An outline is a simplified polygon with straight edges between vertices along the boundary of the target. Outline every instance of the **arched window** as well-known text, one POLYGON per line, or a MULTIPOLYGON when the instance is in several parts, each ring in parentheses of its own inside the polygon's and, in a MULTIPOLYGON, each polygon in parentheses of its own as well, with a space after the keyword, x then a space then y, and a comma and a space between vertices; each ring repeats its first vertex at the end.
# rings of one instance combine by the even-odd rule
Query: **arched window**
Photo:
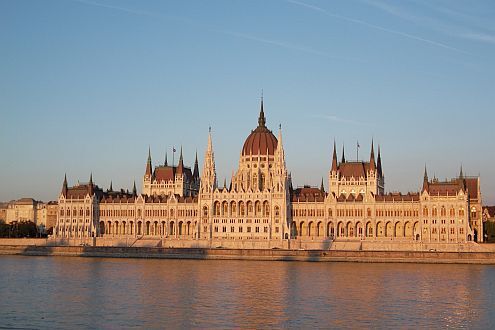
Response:
POLYGON ((471 219, 476 219, 477 215, 477 211, 475 207, 472 207, 471 210, 471 219))
POLYGON ((278 217, 280 215, 280 211, 279 206, 275 206, 274 211, 275 216, 278 217))
POLYGON ((240 216, 245 216, 245 206, 243 202, 240 202, 239 206, 240 216))
POLYGON ((203 216, 206 217, 208 216, 208 208, 209 207, 205 206, 203 208, 203 216))
POLYGON ((423 216, 428 216, 428 209, 429 208, 425 207, 423 209, 423 216))
POLYGON ((265 217, 268 217, 270 214, 270 209, 268 201, 265 201, 263 204, 263 213, 265 217))
POLYGON ((220 202, 216 201, 214 204, 214 215, 216 216, 220 216, 220 202))

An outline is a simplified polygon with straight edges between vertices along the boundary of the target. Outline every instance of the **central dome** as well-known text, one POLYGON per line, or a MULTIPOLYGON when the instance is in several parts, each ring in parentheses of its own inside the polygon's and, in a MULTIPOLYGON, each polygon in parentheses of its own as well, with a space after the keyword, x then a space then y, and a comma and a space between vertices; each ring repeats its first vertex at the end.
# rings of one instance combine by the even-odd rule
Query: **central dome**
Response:
POLYGON ((250 133, 243 146, 242 152, 242 156, 257 155, 274 155, 278 143, 277 139, 271 131, 266 128, 265 123, 265 118, 263 108, 263 99, 261 102, 261 108, 260 115, 258 121, 258 127, 250 133))

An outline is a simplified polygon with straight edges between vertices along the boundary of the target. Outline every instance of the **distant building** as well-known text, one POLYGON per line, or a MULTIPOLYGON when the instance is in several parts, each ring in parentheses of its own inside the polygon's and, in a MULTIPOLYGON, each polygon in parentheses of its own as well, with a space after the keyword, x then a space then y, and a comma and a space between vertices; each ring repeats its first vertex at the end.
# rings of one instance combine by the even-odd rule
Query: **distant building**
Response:
POLYGON ((293 188, 291 176, 287 170, 281 128, 277 137, 267 128, 262 99, 257 126, 245 140, 240 155, 238 168, 228 183, 218 186, 211 131, 208 137, 202 173, 198 169, 197 156, 193 171, 184 165, 182 151, 177 166, 164 163, 153 169, 151 155, 149 151, 143 182, 143 191, 138 195, 135 186, 132 192, 108 190, 104 191, 92 182, 69 187, 66 177, 58 200, 59 208, 55 230, 55 237, 78 238, 101 236, 106 237, 155 237, 173 240, 229 240, 233 242, 263 242, 287 240, 405 241, 456 243, 471 241, 483 242, 480 182, 478 177, 466 177, 461 170, 459 176, 449 181, 430 180, 425 169, 421 191, 407 194, 395 193, 385 194, 385 181, 380 148, 375 158, 373 141, 368 161, 347 161, 344 149, 339 163, 335 143, 328 174, 328 189, 311 187, 293 188))
POLYGON ((37 217, 37 204, 39 203, 32 198, 23 198, 18 200, 10 202, 8 206, 7 212, 6 223, 11 223, 17 221, 31 221, 36 223, 37 217))
MULTIPOLYGON (((0 219, 2 219, 8 224, 15 222, 21 222, 30 221, 35 223, 40 233, 46 233, 47 224, 49 215, 47 205, 41 201, 37 201, 32 198, 23 198, 21 199, 0 205, 0 219)), ((51 217, 52 227, 56 220, 57 208, 52 206, 51 211, 51 217)))

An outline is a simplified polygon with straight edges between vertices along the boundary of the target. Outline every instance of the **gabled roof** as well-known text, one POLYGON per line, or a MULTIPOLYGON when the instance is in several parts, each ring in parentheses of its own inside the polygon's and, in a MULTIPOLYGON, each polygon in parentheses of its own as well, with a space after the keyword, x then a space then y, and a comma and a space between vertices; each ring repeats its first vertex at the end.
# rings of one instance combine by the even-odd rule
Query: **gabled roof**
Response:
POLYGON ((295 189, 292 193, 292 201, 297 202, 297 201, 304 202, 323 202, 325 197, 325 193, 323 192, 318 188, 310 187, 306 186, 304 187, 295 189))
POLYGON ((338 173, 339 171, 341 177, 345 177, 347 179, 353 177, 356 179, 361 178, 359 177, 367 178, 367 174, 370 167, 370 163, 368 162, 346 162, 344 163, 340 163, 338 167, 338 173))
POLYGON ((375 201, 380 202, 398 202, 415 201, 419 201, 420 197, 419 193, 409 193, 404 195, 404 194, 396 192, 397 193, 390 193, 386 195, 378 195, 375 197, 375 201))

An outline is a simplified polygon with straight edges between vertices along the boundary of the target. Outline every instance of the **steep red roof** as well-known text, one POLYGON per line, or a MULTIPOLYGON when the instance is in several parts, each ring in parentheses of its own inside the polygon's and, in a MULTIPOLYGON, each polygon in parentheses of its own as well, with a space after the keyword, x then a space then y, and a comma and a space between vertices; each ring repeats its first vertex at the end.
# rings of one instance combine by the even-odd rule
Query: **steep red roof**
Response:
POLYGON ((162 181, 167 181, 174 180, 174 178, 175 174, 176 174, 180 175, 181 173, 185 176, 188 181, 192 181, 193 176, 192 173, 191 169, 188 167, 182 167, 180 172, 177 167, 167 166, 157 166, 156 168, 155 166, 154 176, 155 180, 159 182, 162 181))
POLYGON ((344 162, 346 163, 341 163, 338 167, 338 173, 339 171, 341 177, 349 178, 353 177, 357 179, 357 178, 364 177, 362 178, 367 178, 367 173, 370 167, 370 163, 366 162, 344 162))

